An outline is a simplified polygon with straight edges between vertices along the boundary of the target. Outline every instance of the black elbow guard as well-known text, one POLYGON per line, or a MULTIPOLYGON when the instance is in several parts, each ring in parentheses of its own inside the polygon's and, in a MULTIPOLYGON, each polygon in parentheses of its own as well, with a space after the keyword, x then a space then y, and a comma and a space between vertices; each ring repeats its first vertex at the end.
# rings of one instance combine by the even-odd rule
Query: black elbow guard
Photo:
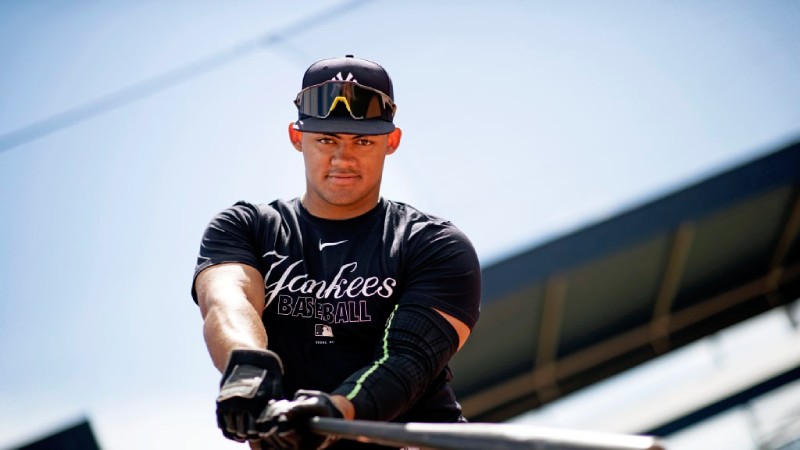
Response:
POLYGON ((457 332, 447 320, 430 307, 419 305, 403 305, 397 307, 387 322, 387 327, 374 363, 354 373, 332 393, 343 395, 355 405, 356 419, 377 420, 384 421, 392 419, 405 411, 415 403, 434 379, 445 367, 452 356, 458 349, 459 338, 457 332))

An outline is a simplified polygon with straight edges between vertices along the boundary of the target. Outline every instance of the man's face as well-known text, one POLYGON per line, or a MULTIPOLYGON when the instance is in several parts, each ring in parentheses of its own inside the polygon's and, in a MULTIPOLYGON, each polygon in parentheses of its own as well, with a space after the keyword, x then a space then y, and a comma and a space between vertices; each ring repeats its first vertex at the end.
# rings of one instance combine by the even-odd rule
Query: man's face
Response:
POLYGON ((298 132, 293 133, 290 129, 290 137, 295 148, 303 154, 306 174, 306 193, 304 199, 305 207, 315 216, 332 219, 346 219, 365 213, 374 207, 379 199, 382 174, 386 156, 393 153, 399 144, 400 129, 387 135, 363 135, 298 132))

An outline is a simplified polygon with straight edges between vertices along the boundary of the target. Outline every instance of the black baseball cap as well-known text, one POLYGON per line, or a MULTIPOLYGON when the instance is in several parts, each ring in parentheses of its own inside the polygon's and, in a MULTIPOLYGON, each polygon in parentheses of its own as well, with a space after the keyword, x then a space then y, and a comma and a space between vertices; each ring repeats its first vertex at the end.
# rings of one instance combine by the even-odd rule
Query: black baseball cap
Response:
MULTIPOLYGON (((384 68, 375 62, 357 58, 350 54, 344 57, 324 59, 313 63, 305 72, 302 83, 302 90, 330 81, 345 81, 379 91, 394 101, 392 80, 384 68)), ((393 122, 393 110, 376 118, 354 119, 344 108, 340 108, 324 118, 315 117, 305 114, 298 107, 298 118, 293 127, 300 131, 320 133, 341 133, 361 135, 378 135, 390 133, 395 129, 393 122)))

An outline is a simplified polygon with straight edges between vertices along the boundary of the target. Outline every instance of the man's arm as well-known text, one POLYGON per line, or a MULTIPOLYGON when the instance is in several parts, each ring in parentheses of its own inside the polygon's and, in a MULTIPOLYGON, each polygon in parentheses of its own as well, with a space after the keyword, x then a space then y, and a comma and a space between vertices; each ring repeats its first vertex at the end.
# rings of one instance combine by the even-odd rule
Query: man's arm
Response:
POLYGON ((238 263, 228 263, 208 267, 198 274, 195 281, 195 288, 204 323, 203 331, 208 350, 214 364, 223 375, 217 403, 217 417, 218 425, 226 437, 239 441, 249 440, 253 449, 260 448, 257 444, 258 434, 254 427, 255 419, 270 399, 282 397, 281 377, 282 365, 278 356, 266 349, 267 337, 261 318, 264 307, 264 287, 260 273, 253 267, 238 263))
MULTIPOLYGON (((458 335, 458 349, 460 350, 467 340, 471 332, 470 328, 462 321, 449 314, 437 309, 433 308, 436 312, 446 320, 451 325, 458 335)), ((345 419, 352 420, 355 418, 355 408, 352 402, 342 395, 331 395, 330 398, 334 404, 340 411, 345 419)))
POLYGON ((203 331, 206 344, 213 362, 220 372, 224 371, 231 351, 235 349, 266 349, 267 335, 260 317, 264 308, 264 287, 261 275, 255 268, 244 264, 228 263, 208 267, 196 276, 195 285, 199 305, 204 322, 203 331))
POLYGON ((275 448, 324 448, 330 443, 328 439, 308 431, 306 422, 313 416, 384 421, 389 420, 401 413, 419 398, 467 337, 469 328, 462 321, 446 313, 427 306, 410 304, 403 306, 398 305, 388 320, 386 332, 379 348, 379 359, 351 376, 331 394, 318 391, 299 390, 293 400, 281 400, 270 404, 255 422, 262 441, 275 448))
POLYGON ((462 321, 453 316, 433 307, 433 309, 440 315, 447 320, 450 324, 455 330, 458 335, 459 340, 458 349, 459 351, 466 342, 471 332, 470 328, 462 321))

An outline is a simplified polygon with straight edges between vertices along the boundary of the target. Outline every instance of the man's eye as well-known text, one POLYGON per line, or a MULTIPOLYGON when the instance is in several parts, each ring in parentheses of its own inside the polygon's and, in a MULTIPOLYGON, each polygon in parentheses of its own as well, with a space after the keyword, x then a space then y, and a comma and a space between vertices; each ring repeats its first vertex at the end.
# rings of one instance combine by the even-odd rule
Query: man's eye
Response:
POLYGON ((333 140, 329 138, 322 138, 318 139, 318 142, 322 144, 329 144, 333 143, 333 140))
POLYGON ((359 145, 364 145, 364 146, 368 145, 372 145, 372 141, 365 139, 361 139, 356 142, 359 145))

